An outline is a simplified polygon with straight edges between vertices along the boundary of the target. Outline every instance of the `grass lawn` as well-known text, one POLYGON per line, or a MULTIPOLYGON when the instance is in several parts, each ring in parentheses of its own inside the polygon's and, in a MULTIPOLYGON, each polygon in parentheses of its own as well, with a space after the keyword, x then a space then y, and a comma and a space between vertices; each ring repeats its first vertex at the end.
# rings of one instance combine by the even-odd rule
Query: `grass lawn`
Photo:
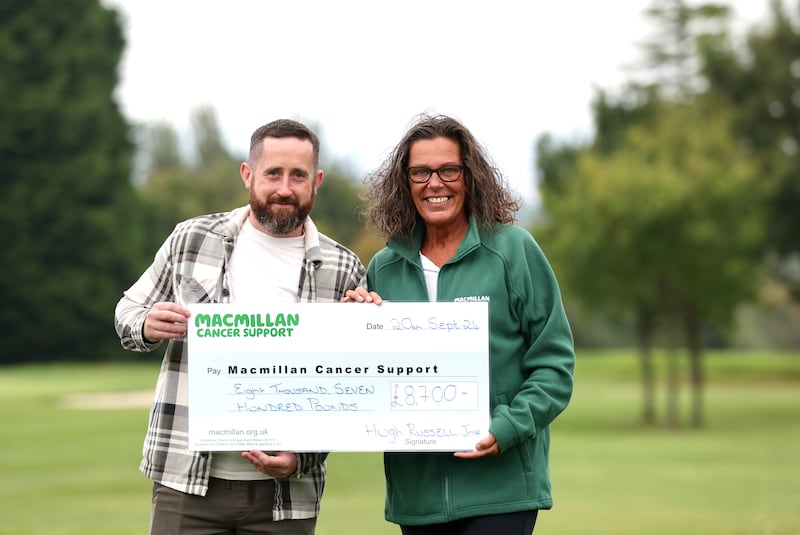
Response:
MULTIPOLYGON (((535 533, 589 535, 794 535, 800 533, 800 354, 710 353, 706 359, 707 383, 705 399, 707 425, 701 430, 639 427, 640 393, 635 356, 632 352, 580 352, 573 403, 553 426, 551 460, 555 508, 540 515, 535 533)), ((158 372, 158 357, 151 360, 121 364, 21 366, 0 368, 0 514, 0 535, 118 535, 147 533, 150 484, 137 470, 148 409, 142 405, 89 409, 71 404, 76 394, 152 390, 158 372)), ((334 452, 329 459, 329 478, 317 531, 319 535, 366 535, 399 534, 399 529, 383 520, 383 483, 381 454, 334 452)), ((688 392, 683 388, 682 415, 688 415, 688 392)), ((656 392, 662 408, 665 392, 656 392)))

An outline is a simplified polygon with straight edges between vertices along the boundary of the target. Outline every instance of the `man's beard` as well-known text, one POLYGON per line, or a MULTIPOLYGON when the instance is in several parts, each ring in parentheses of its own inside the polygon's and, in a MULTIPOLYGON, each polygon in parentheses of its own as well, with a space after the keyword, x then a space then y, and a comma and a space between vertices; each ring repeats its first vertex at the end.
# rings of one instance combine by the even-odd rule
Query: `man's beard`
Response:
POLYGON ((268 201, 264 202, 256 198, 251 189, 250 196, 250 206, 259 223, 264 226, 267 232, 273 235, 288 235, 304 223, 312 208, 316 190, 312 191, 311 197, 307 203, 301 204, 293 197, 272 196, 268 201), (273 212, 272 203, 292 204, 293 208, 282 207, 273 212))

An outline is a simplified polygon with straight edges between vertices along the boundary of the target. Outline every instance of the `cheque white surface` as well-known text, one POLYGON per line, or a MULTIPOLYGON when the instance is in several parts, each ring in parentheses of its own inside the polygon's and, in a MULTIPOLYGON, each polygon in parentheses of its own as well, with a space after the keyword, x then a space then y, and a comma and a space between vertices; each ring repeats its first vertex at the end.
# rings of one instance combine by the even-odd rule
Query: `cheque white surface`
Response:
POLYGON ((299 451, 448 451, 471 450, 489 431, 488 303, 385 303, 381 305, 349 303, 300 303, 265 306, 226 304, 191 304, 188 334, 189 365, 189 446, 191 450, 212 451, 249 449, 299 451))

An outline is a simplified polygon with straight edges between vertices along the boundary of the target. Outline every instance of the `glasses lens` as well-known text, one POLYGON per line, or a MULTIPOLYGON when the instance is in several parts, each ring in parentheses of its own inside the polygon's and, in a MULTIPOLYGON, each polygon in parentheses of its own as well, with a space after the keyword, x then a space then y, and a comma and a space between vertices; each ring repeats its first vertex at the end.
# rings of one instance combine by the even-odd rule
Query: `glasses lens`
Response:
POLYGON ((457 179, 461 172, 461 168, 458 166, 444 166, 439 169, 438 173, 442 180, 448 181, 452 181, 457 179))
POLYGON ((432 172, 429 168, 423 167, 409 167, 408 171, 410 179, 415 182, 426 182, 430 177, 432 172))
POLYGON ((451 182, 457 180, 460 176, 462 171, 462 167, 458 165, 447 165, 437 169, 432 169, 425 167, 408 167, 408 174, 412 182, 424 183, 429 180, 433 173, 436 173, 441 181, 451 182))

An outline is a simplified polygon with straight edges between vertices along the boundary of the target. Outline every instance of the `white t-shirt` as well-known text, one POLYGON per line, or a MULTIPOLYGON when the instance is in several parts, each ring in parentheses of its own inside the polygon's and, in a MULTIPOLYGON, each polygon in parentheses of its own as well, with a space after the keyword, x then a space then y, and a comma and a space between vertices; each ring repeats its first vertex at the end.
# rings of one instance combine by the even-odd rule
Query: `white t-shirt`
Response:
POLYGON ((237 303, 297 302, 301 268, 304 256, 304 237, 273 237, 255 228, 248 219, 242 227, 232 254, 229 266, 229 278, 231 286, 231 301, 237 303))
POLYGON ((429 301, 432 302, 437 302, 438 286, 438 276, 440 269, 438 266, 421 253, 420 254, 420 258, 425 278, 428 293, 429 301))
MULTIPOLYGON (((301 268, 305 252, 304 236, 280 238, 271 236, 255 228, 248 219, 242 227, 237 239, 228 268, 228 274, 230 283, 231 301, 237 303, 275 303, 298 302, 298 292, 301 268)), ((213 461, 211 465, 211 476, 222 479, 239 480, 273 479, 258 471, 237 451, 213 452, 213 461)))

